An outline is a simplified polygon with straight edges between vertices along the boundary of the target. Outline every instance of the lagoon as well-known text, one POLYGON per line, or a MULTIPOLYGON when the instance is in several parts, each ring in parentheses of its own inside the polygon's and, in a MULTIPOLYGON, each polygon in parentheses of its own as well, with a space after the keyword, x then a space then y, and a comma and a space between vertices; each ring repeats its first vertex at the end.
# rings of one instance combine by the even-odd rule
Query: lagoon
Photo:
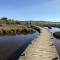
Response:
POLYGON ((30 42, 36 38, 38 38, 36 37, 40 34, 37 32, 36 33, 25 35, 19 35, 7 36, 9 35, 5 36, 0 36, 0 60, 13 60, 14 58, 14 60, 18 59, 18 58, 28 45, 30 42))

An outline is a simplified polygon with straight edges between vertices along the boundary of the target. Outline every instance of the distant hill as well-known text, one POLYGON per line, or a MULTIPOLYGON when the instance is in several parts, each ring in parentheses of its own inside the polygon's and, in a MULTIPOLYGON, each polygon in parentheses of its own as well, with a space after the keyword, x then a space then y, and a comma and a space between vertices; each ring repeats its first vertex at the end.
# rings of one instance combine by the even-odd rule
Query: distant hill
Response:
POLYGON ((35 21, 29 20, 21 21, 9 19, 5 17, 4 17, 0 19, 0 24, 4 24, 2 23, 9 24, 16 24, 14 23, 18 24, 23 23, 21 24, 25 24, 28 23, 26 24, 31 23, 38 23, 51 24, 60 24, 60 22, 56 22, 46 21, 35 21))
POLYGON ((34 23, 43 23, 54 24, 60 24, 60 22, 56 22, 44 21, 19 21, 22 23, 31 23, 29 22, 34 23))

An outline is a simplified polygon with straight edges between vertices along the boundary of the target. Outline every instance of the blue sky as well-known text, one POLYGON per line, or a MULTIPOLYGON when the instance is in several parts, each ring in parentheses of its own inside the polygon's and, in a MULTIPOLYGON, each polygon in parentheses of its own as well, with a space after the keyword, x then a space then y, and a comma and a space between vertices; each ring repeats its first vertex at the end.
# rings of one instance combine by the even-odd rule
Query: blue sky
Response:
POLYGON ((60 0, 0 0, 0 18, 3 17, 7 17, 12 19, 21 20, 32 20, 45 21, 53 21, 58 22, 56 21, 60 22, 60 0))

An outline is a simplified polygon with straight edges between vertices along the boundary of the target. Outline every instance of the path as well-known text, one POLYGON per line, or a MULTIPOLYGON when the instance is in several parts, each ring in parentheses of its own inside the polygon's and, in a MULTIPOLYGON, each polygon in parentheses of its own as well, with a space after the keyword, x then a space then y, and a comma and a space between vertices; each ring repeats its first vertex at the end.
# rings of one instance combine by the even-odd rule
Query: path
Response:
POLYGON ((24 56, 20 56, 18 60, 60 60, 58 57, 58 55, 54 44, 54 40, 53 37, 52 37, 50 32, 43 28, 41 28, 41 34, 37 39, 33 40, 31 44, 29 44, 29 45, 23 53, 26 55, 24 56))

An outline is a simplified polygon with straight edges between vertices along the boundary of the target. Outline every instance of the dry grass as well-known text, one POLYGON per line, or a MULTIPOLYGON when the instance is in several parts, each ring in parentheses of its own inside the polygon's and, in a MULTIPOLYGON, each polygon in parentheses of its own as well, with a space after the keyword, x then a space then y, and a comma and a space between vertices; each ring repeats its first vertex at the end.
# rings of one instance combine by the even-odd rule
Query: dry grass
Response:
POLYGON ((0 29, 0 35, 10 35, 23 34, 31 34, 36 31, 34 30, 30 27, 23 25, 7 25, 5 26, 1 26, 0 29))

